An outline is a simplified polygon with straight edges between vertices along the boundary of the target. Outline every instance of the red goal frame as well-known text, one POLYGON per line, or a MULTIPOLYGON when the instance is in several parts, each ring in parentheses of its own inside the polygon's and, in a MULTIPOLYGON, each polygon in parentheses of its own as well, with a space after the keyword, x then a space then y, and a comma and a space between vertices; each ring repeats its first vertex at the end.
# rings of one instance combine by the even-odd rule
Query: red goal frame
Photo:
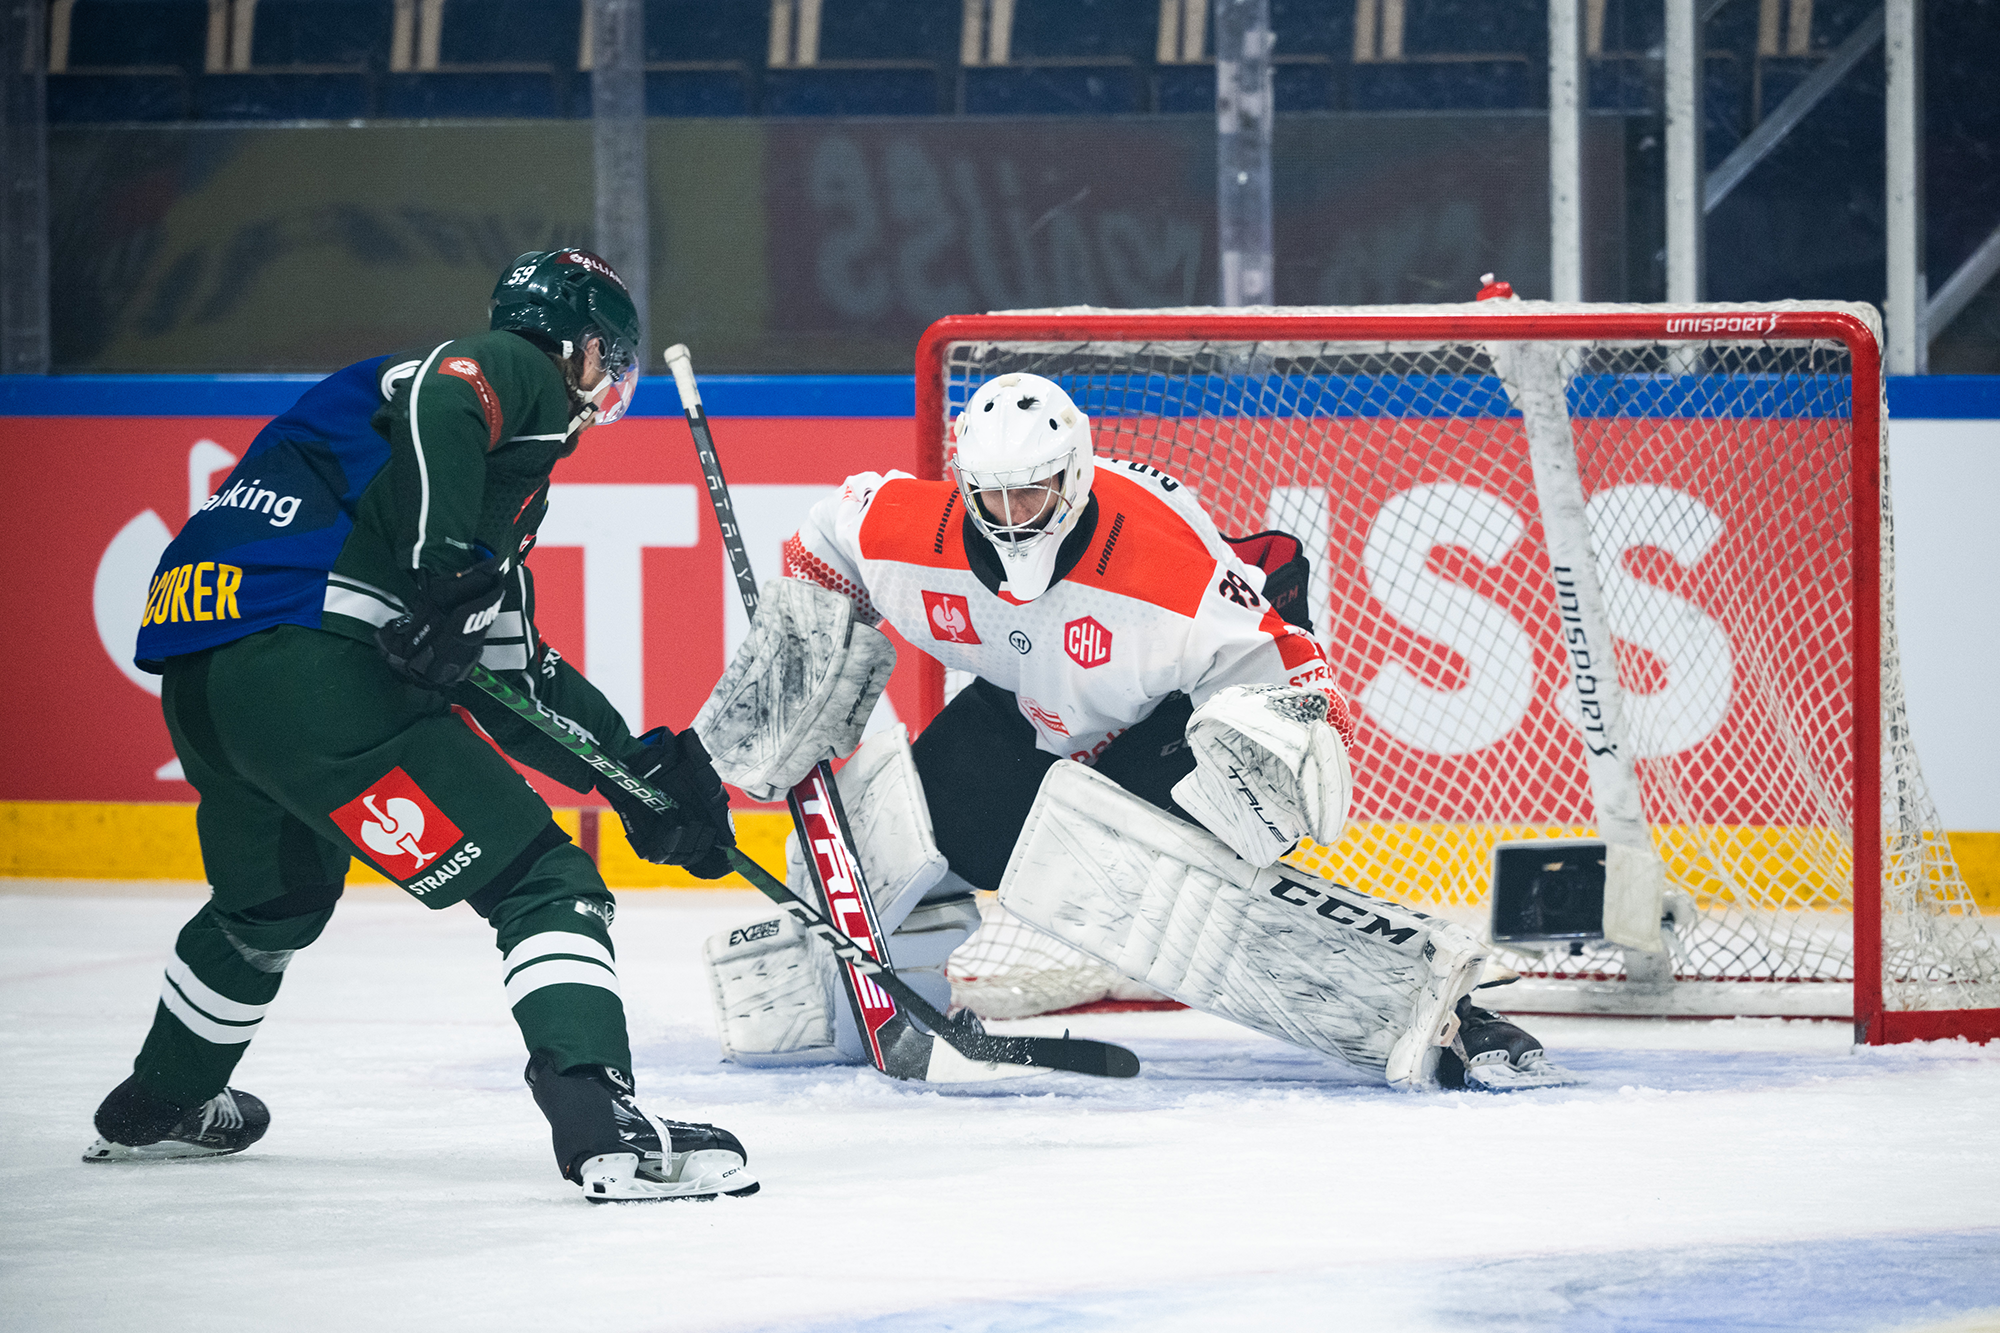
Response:
MULTIPOLYGON (((1822 339, 1841 342, 1850 353, 1853 376, 1851 533, 1854 544, 1853 707, 1854 1023, 1857 1043, 1881 1044, 1962 1036, 1979 1041, 2000 1038, 2000 1008, 1899 1011, 1885 1008, 1882 980, 1882 826, 1879 794, 1881 786, 1881 442, 1885 419, 1881 350, 1874 328, 1854 314, 1836 310, 1715 310, 1713 314, 1666 309, 1655 312, 1622 307, 1598 313, 1490 313, 1240 314, 1217 312, 964 315, 939 319, 924 332, 915 354, 915 425, 919 472, 942 478, 948 427, 945 369, 948 346, 960 341, 1117 342, 1272 339, 1280 323, 1285 340, 1371 341, 1624 340, 1667 342, 1738 333, 1783 340, 1822 339)), ((924 657, 917 671, 927 716, 942 704, 943 669, 935 659, 924 657)))

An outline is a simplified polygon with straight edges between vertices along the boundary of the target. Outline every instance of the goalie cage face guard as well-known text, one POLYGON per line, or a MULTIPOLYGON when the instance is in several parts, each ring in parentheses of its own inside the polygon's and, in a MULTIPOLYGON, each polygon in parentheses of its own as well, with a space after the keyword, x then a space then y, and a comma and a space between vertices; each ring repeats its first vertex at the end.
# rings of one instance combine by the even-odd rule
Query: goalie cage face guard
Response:
POLYGON ((1015 373, 989 381, 975 393, 955 423, 951 472, 966 501, 967 513, 996 551, 1007 574, 1007 593, 1024 603, 1038 597, 1049 587, 1063 540, 1081 518, 1094 477, 1090 422, 1058 384, 1041 376, 1015 373))

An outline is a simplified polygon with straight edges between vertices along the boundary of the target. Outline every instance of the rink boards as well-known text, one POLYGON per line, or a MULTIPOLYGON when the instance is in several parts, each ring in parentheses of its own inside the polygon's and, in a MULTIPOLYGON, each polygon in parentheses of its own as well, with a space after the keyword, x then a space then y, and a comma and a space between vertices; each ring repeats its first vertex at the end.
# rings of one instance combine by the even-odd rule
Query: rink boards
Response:
MULTIPOLYGON (((50 518, 34 522, 34 509, 6 534, 6 606, 18 642, 35 644, 36 698, 11 731, 0 815, 10 830, 4 874, 156 874, 190 864, 192 790, 180 779, 157 709, 157 680, 131 668, 127 655, 147 576, 178 521, 217 484, 269 416, 283 409, 310 380, 105 377, 8 382, 1 425, 23 489, 50 518)), ((628 421, 596 433, 556 474, 550 521, 534 559, 545 631, 633 720, 686 724, 742 631, 741 616, 691 448, 666 384, 650 383, 628 421)), ((909 380, 884 377, 714 378, 704 385, 751 558, 766 578, 776 571, 779 545, 813 501, 854 470, 916 467, 909 380)), ((1498 833, 1462 823, 1452 809, 1366 799, 1356 812, 1370 827, 1395 831, 1366 841, 1434 864, 1423 899, 1444 907, 1484 888, 1484 849, 1498 833)), ((1754 859, 1792 866, 1798 904, 1836 900, 1844 887, 1819 831, 1750 806, 1704 842, 1756 847, 1754 859)), ((1316 582, 1322 629, 1369 606, 1364 553, 1370 516, 1322 510, 1327 554, 1316 582)), ((1556 703, 1560 659, 1532 626, 1537 667, 1533 701, 1500 743, 1575 734, 1556 703)), ((1610 388, 1593 389, 1571 406, 1598 419, 1584 428, 1617 430, 1664 405, 1610 388)), ((921 654, 905 651, 888 698, 895 717, 917 727, 934 707, 918 677, 921 654)), ((1581 787, 1568 780, 1549 784, 1550 799, 1520 813, 1524 823, 1566 829, 1588 816, 1581 787)), ((613 821, 599 848, 609 877, 633 886, 672 877, 632 859, 613 821)), ((1718 451, 1743 413, 1710 411, 1685 438, 1688 449, 1718 451)), ((1332 649, 1343 685, 1363 700, 1380 660, 1342 660, 1338 638, 1332 649)), ((1464 425, 1462 416, 1423 418, 1406 438, 1435 444, 1464 425)), ((769 842, 782 831, 782 816, 746 811, 745 840, 769 842)), ((1977 838, 1955 849, 1977 883, 1983 862, 2000 862, 1977 838)), ((1727 714, 1702 744, 1728 750, 1741 719, 1727 714)), ((1266 505, 1276 509, 1283 488, 1308 490, 1311 478, 1273 477, 1266 505)), ((1461 760, 1418 739, 1439 779, 1461 760)), ((1465 668, 1445 651, 1431 668, 1436 685, 1465 668)), ((552 804, 571 809, 583 798, 537 779, 552 804)), ((1787 428, 1847 427, 1842 413, 1829 412, 1787 428)), ((1533 540, 1506 558, 1534 577, 1533 540)), ((1812 575, 1831 593, 1841 576, 1828 569, 1812 575)), ((1822 641, 1796 645, 1808 657, 1833 646, 1822 641)), ((1655 580, 1673 592, 1673 569, 1655 580)), ((1430 794, 1463 785, 1442 779, 1430 794)))

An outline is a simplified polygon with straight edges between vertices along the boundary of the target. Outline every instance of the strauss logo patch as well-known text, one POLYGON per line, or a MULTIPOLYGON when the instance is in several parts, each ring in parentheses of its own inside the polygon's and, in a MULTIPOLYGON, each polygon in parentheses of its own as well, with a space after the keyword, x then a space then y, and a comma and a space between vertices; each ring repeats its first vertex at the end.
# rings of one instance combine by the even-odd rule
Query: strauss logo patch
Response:
POLYGON ((422 873, 464 838, 461 830, 437 807, 400 765, 387 773, 356 798, 330 813, 333 821, 391 877, 406 883, 422 873))
POLYGON ((923 590, 921 595, 926 611, 926 617, 934 637, 937 641, 973 645, 983 643, 972 624, 967 598, 961 595, 923 590))

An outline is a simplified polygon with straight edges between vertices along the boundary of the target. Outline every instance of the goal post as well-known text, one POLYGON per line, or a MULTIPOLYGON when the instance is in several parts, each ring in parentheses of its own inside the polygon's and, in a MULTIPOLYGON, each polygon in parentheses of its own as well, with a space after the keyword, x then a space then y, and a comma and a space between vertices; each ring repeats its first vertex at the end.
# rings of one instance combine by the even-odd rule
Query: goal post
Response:
MULTIPOLYGON (((1460 305, 1131 311, 1071 309, 950 317, 930 326, 916 352, 916 420, 921 468, 941 476, 949 422, 980 382, 1016 370, 1054 378, 1092 419, 1098 455, 1157 466, 1192 488, 1227 535, 1283 528, 1307 544, 1314 628, 1358 717, 1350 823, 1337 844, 1294 852, 1302 868, 1485 930, 1495 845, 1603 837, 1662 869, 1665 930, 1651 951, 1633 936, 1495 946, 1521 980, 1493 994, 1515 1012, 1851 1017, 1859 1041, 2000 1036, 2000 943, 1956 868, 1908 736, 1897 662, 1880 323, 1872 307, 1848 304, 1590 306, 1495 300, 1460 305)), ((1119 979, 1016 922, 992 920, 951 960, 958 1001, 996 1018, 1099 996, 1119 979)))

